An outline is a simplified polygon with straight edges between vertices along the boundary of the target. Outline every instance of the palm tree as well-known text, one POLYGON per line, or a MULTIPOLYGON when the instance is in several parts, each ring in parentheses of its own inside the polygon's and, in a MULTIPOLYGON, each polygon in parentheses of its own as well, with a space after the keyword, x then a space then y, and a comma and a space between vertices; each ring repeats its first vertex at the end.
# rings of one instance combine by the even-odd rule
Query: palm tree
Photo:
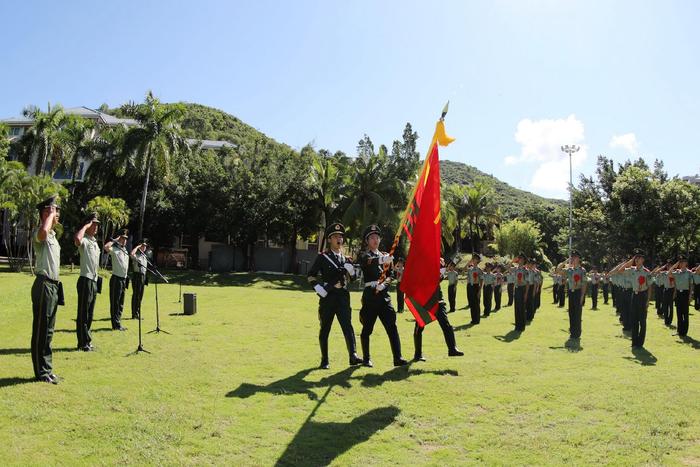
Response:
POLYGON ((60 149, 57 153, 56 165, 60 168, 66 169, 69 172, 72 184, 71 191, 73 192, 75 188, 74 183, 77 178, 81 161, 91 161, 100 145, 100 141, 96 140, 97 130, 95 123, 91 121, 78 116, 68 115, 65 120, 64 125, 57 137, 61 143, 60 149))
POLYGON ((124 138, 123 153, 134 157, 133 163, 136 168, 144 174, 144 178, 139 217, 139 237, 143 239, 143 226, 148 186, 152 170, 156 169, 167 174, 169 170, 169 162, 172 156, 176 156, 180 150, 189 150, 188 144, 182 136, 179 124, 184 110, 180 104, 164 105, 149 90, 143 104, 130 103, 122 107, 123 112, 137 121, 140 125, 129 128, 124 138))
POLYGON ((61 142, 59 135, 67 117, 59 104, 53 107, 49 106, 46 113, 33 106, 25 108, 23 112, 23 116, 33 119, 33 124, 21 139, 21 145, 23 149, 20 160, 28 167, 35 162, 35 175, 43 175, 46 169, 46 164, 50 159, 52 163, 51 176, 56 169, 55 160, 62 151, 61 142))
MULTIPOLYGON (((302 149, 302 155, 311 150, 311 164, 310 181, 314 195, 311 201, 320 214, 320 218, 319 227, 322 232, 329 222, 333 219, 333 215, 338 205, 344 185, 341 169, 338 160, 334 158, 323 149, 317 153, 309 146, 302 149)), ((324 247, 319 240, 319 251, 324 247)))
POLYGON ((459 253, 461 246, 461 241, 464 237, 463 226, 463 222, 467 216, 467 203, 469 186, 456 184, 454 184, 447 187, 444 196, 445 203, 443 205, 449 206, 454 213, 454 226, 452 227, 454 232, 453 238, 455 243, 454 248, 456 253, 459 253))
POLYGON ((484 235, 491 227, 499 222, 500 216, 497 204, 496 204, 492 187, 479 181, 466 189, 465 210, 472 246, 472 251, 476 251, 475 236, 478 240, 482 239, 484 235))

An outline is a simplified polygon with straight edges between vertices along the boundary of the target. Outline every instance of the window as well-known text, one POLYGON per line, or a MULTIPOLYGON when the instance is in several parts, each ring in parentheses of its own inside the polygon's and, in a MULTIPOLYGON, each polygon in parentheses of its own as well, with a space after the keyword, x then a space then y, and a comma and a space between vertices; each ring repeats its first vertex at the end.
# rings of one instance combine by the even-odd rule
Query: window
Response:
POLYGON ((10 136, 19 136, 23 134, 23 130, 22 127, 11 127, 10 130, 10 136))

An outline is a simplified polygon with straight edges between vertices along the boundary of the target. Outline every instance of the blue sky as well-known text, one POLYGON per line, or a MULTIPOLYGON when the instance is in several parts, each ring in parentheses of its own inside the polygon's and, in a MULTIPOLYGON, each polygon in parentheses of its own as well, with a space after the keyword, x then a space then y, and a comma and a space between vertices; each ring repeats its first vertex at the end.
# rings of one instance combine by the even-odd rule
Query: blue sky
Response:
POLYGON ((441 153, 444 158, 469 163, 518 187, 548 196, 565 198, 569 162, 558 149, 563 144, 579 144, 582 148, 574 159, 574 173, 592 174, 597 154, 605 154, 621 161, 631 156, 662 159, 671 175, 700 173, 700 155, 694 139, 700 124, 700 27, 700 1, 541 0, 537 1, 318 1, 192 2, 123 0, 119 2, 14 2, 4 5, 0 82, 0 117, 16 116, 28 104, 60 103, 66 106, 115 106, 130 100, 141 100, 149 88, 163 100, 197 102, 226 110, 276 139, 298 148, 311 141, 318 147, 354 154, 356 143, 366 132, 377 145, 399 138, 407 120, 418 130, 423 154, 444 101, 451 100, 447 129, 458 140, 441 153))

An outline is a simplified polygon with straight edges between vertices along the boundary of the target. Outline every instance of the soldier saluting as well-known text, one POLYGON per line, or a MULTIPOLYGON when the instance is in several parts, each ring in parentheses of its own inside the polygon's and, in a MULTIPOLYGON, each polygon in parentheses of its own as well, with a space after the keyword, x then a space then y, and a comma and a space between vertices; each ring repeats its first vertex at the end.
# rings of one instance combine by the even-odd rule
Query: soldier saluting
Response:
POLYGON ((351 261, 342 254, 342 247, 344 242, 345 228, 341 223, 332 223, 326 228, 324 237, 328 243, 329 249, 318 255, 307 275, 308 281, 320 298, 319 302, 318 315, 320 324, 319 339, 321 354, 320 369, 329 369, 328 346, 328 339, 334 317, 337 316, 344 335, 349 356, 349 365, 357 365, 363 362, 356 353, 356 343, 355 336, 351 321, 350 295, 347 286, 348 281, 355 276, 355 270, 351 261))
POLYGON ((675 265, 669 270, 669 276, 674 279, 675 289, 674 299, 677 313, 677 330, 680 337, 687 336, 689 325, 690 292, 693 285, 693 278, 692 273, 688 268, 688 262, 686 257, 681 255, 675 265))
POLYGON ((471 319, 471 324, 480 324, 480 306, 481 288, 483 284, 483 271, 478 265, 481 258, 479 254, 474 253, 468 265, 467 274, 467 291, 468 305, 470 309, 471 319))
POLYGON ((388 336, 393 356, 394 366, 401 366, 409 363, 402 357, 400 339, 396 323, 396 316, 388 293, 389 279, 379 282, 384 265, 392 263, 393 257, 378 250, 381 237, 381 231, 377 225, 370 225, 363 231, 363 239, 367 248, 359 254, 358 262, 362 270, 365 286, 362 296, 362 306, 360 312, 360 319, 363 326, 361 334, 361 342, 363 354, 362 365, 369 367, 373 366, 370 356, 370 339, 377 317, 381 321, 388 336))
POLYGON ((131 307, 132 319, 140 319, 141 305, 145 287, 148 283, 147 278, 147 268, 148 262, 146 254, 148 246, 148 240, 144 238, 140 240, 136 246, 132 250, 129 255, 132 260, 132 296, 131 307))
POLYGON ((643 266, 645 258, 641 250, 638 249, 634 251, 634 256, 621 267, 628 279, 628 283, 631 287, 630 314, 632 337, 632 348, 642 348, 645 341, 647 313, 648 306, 651 295, 650 281, 651 277, 650 271, 643 266))
POLYGON ((577 250, 572 250, 568 266, 565 270, 565 276, 567 281, 569 305, 570 335, 570 339, 579 339, 581 335, 582 309, 587 286, 586 270, 580 264, 580 255, 577 250))
POLYGON ((129 260, 129 254, 125 248, 128 235, 128 229, 121 229, 118 233, 117 238, 109 241, 104 245, 104 251, 111 256, 112 272, 109 285, 110 307, 110 313, 112 329, 122 331, 126 330, 121 324, 121 317, 123 312, 125 293, 127 287, 127 283, 129 260))
POLYGON ((58 223, 60 215, 60 208, 56 200, 58 196, 53 196, 36 205, 40 216, 40 225, 32 235, 32 239, 36 256, 36 276, 31 291, 33 317, 31 347, 31 354, 34 374, 37 381, 55 384, 59 384, 59 377, 53 374, 51 341, 53 336, 57 309, 57 305, 62 304, 62 286, 59 280, 60 258, 60 247, 54 229, 58 223))
POLYGON ((83 225, 74 236, 74 243, 80 253, 80 276, 77 283, 78 300, 76 329, 77 337, 77 348, 82 351, 91 351, 95 350, 92 344, 91 329, 96 299, 101 281, 98 274, 100 252, 100 248, 95 237, 100 223, 97 214, 93 212, 85 218, 83 225))

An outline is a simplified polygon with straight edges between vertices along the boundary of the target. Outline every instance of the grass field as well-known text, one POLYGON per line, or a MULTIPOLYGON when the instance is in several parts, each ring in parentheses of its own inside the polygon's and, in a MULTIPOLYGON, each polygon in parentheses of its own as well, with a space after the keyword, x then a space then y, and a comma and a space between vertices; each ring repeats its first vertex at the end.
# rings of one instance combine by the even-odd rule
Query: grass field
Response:
MULTIPOLYGON (((471 328, 466 308, 449 315, 465 357, 449 359, 438 324, 430 324, 423 336, 427 362, 393 369, 387 337, 378 322, 373 338, 374 368, 348 368, 342 335, 336 322, 331 335, 331 370, 318 370, 316 296, 303 285, 304 281, 290 276, 184 275, 182 291, 197 293, 198 315, 182 316, 178 285, 159 285, 161 327, 171 334, 144 334, 144 346, 151 354, 128 355, 137 348, 137 321, 125 320, 128 332, 111 332, 107 294, 98 297, 93 335, 97 353, 75 352, 76 274, 63 271, 67 306, 59 308, 54 358, 55 372, 64 379, 59 386, 33 382, 29 346, 31 326, 30 275, 0 272, 0 464, 128 464, 312 465, 463 464, 700 464, 700 343, 697 339, 679 340, 650 309, 645 353, 633 354, 609 304, 596 311, 584 310, 581 349, 566 348, 568 315, 551 304, 551 290, 546 288, 537 318, 518 339, 512 334, 513 308, 505 308, 471 328)), ((397 315, 405 358, 413 355, 411 314, 397 315)), ((154 285, 150 285, 144 297, 144 331, 155 328, 154 285)), ((359 343, 359 293, 353 293, 353 322, 359 343)), ((700 315, 691 310, 690 335, 700 338, 700 315)), ((459 287, 458 309, 466 303, 465 287, 459 287)))

